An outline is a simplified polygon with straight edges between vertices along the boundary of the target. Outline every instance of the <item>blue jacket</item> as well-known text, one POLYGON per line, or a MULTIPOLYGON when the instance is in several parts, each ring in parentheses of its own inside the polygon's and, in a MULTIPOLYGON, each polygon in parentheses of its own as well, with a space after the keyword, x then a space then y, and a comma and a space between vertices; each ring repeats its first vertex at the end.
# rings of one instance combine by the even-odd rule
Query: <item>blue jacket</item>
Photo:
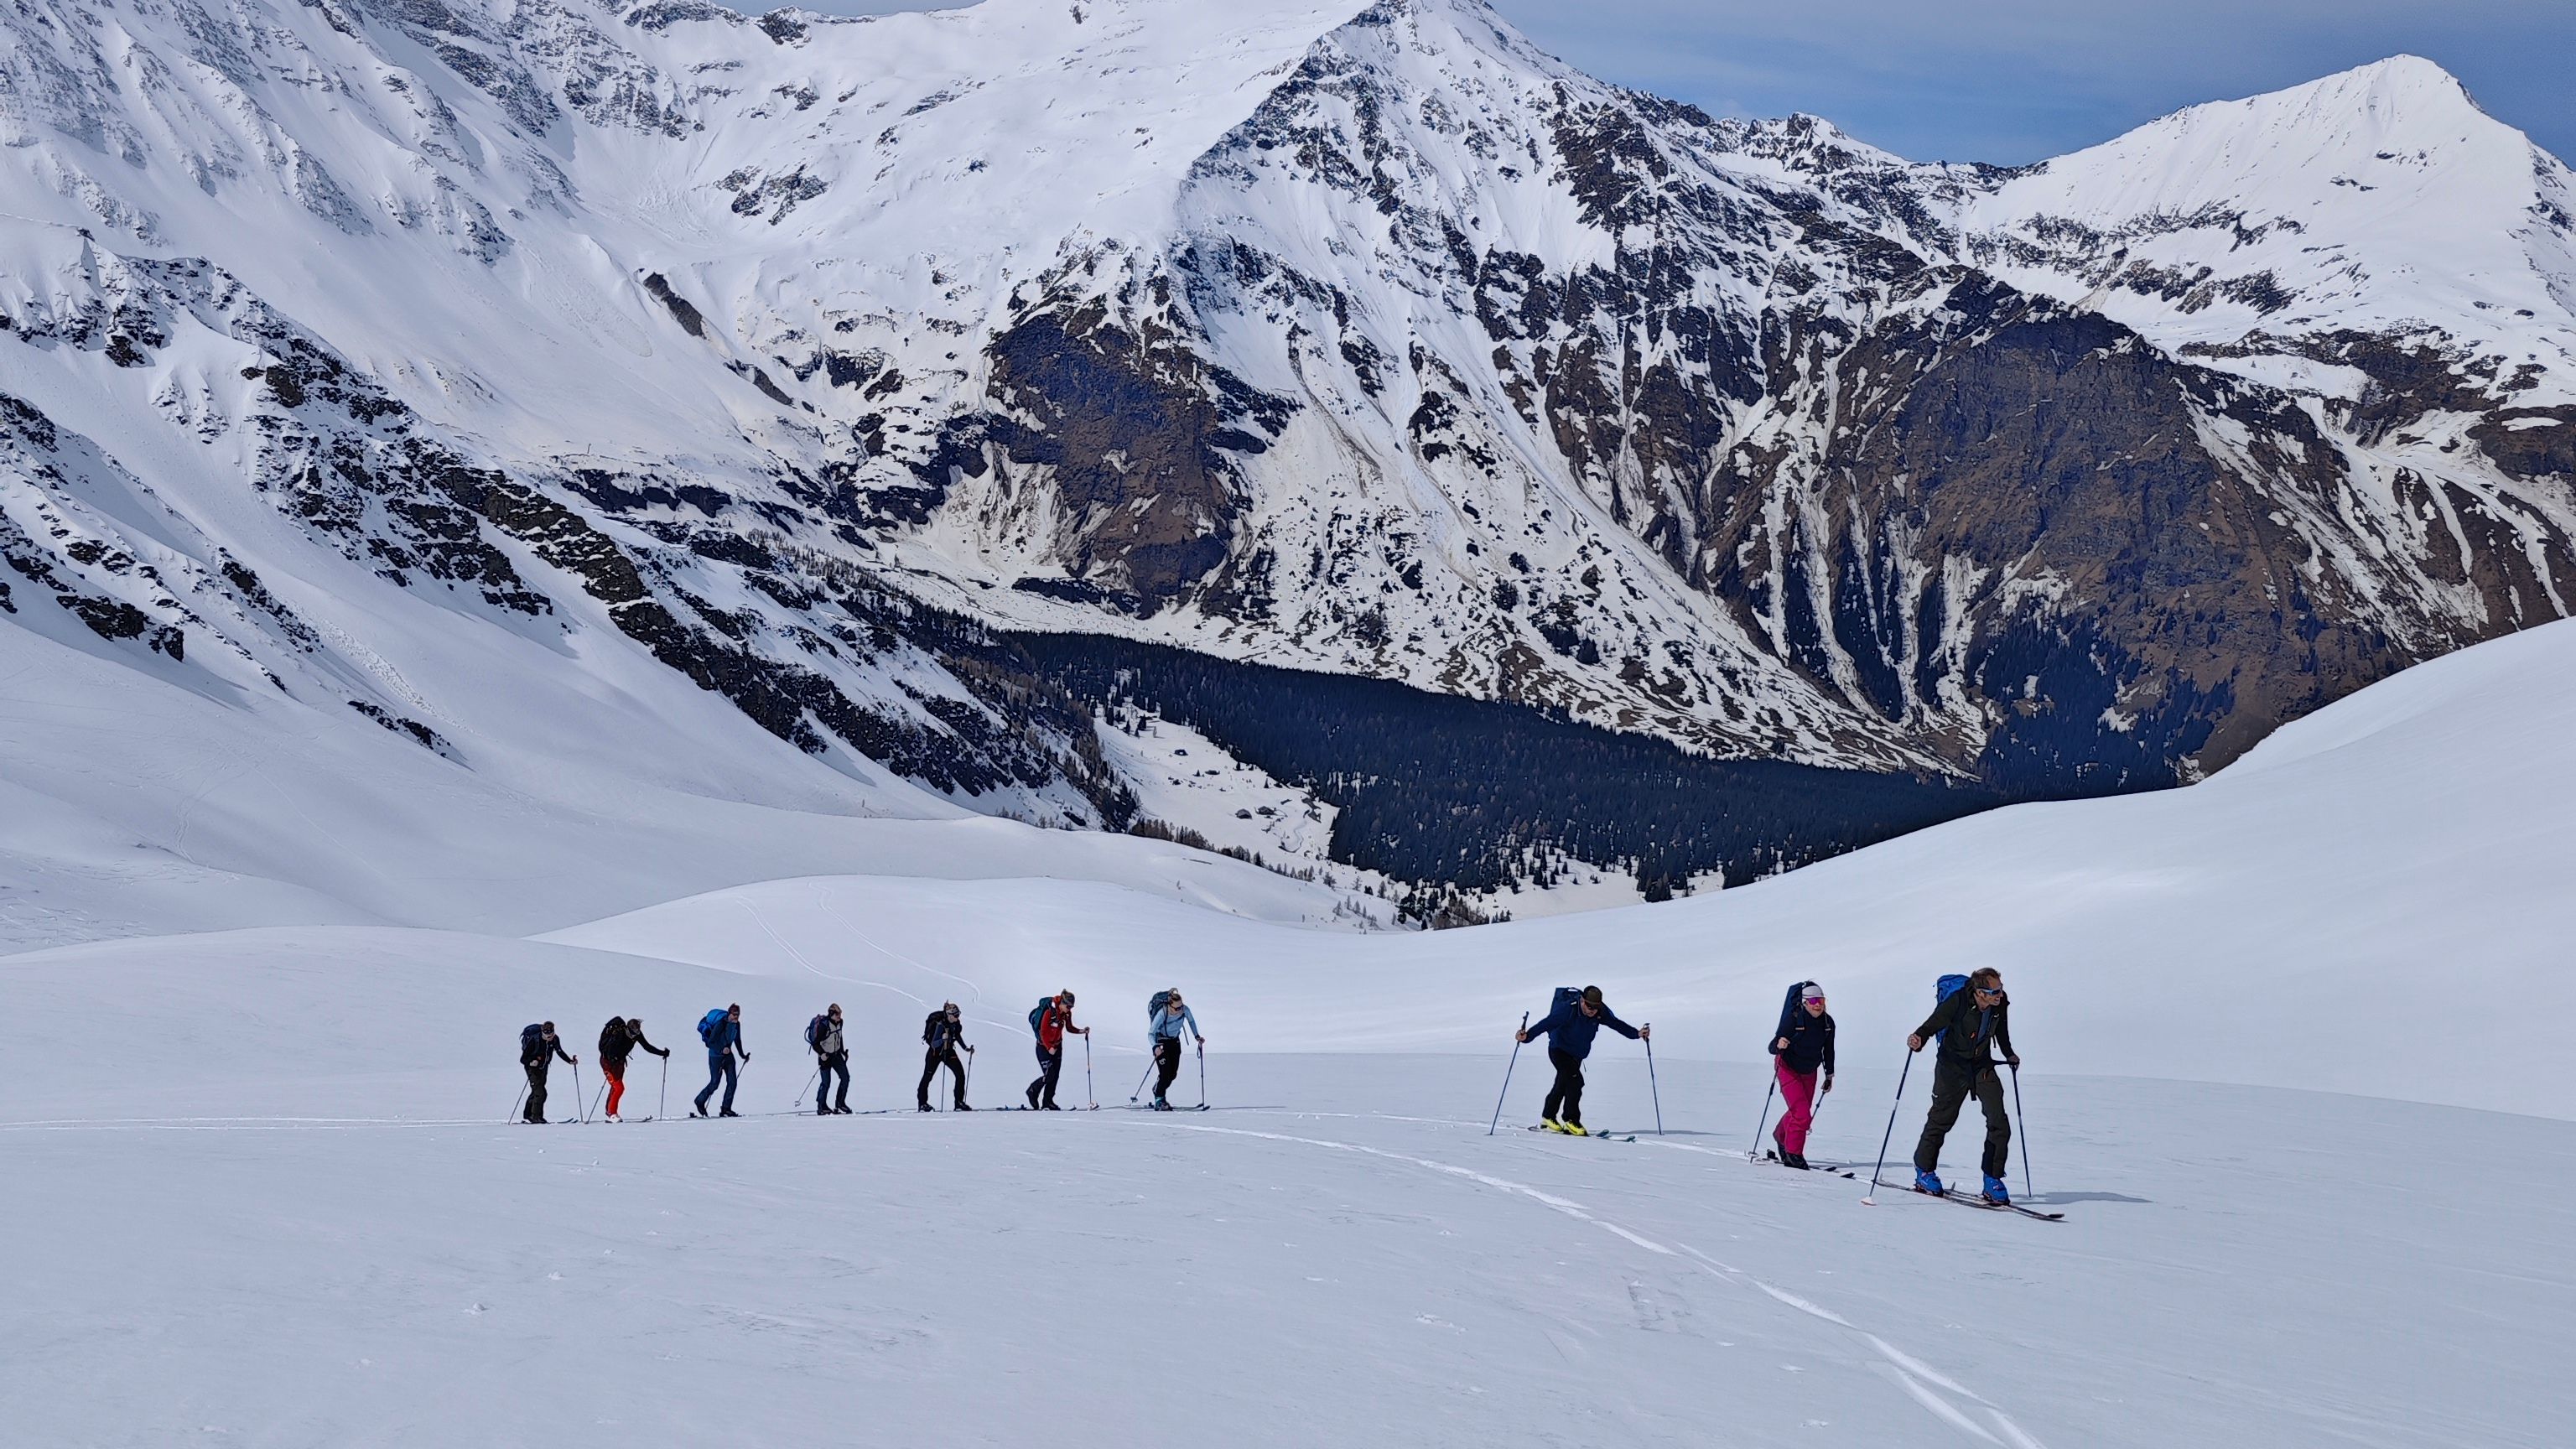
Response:
POLYGON ((729 1017, 708 1036, 707 1047, 711 1056, 720 1055, 728 1049, 739 1050, 741 1045, 741 1023, 729 1017))
POLYGON ((1587 1058, 1599 1027, 1606 1025, 1630 1039, 1638 1039, 1639 1031, 1621 1020, 1604 1004, 1597 1016, 1586 1016, 1577 1001, 1528 1028, 1530 1038, 1549 1034, 1551 1050, 1563 1052, 1579 1060, 1587 1058))
POLYGON ((1184 1025, 1192 1036, 1200 1035, 1197 1024, 1188 1006, 1184 1005, 1176 1015, 1168 1009, 1155 1013, 1150 1024, 1150 1037, 1156 1041, 1168 1038, 1177 1040, 1182 1037, 1184 1025))

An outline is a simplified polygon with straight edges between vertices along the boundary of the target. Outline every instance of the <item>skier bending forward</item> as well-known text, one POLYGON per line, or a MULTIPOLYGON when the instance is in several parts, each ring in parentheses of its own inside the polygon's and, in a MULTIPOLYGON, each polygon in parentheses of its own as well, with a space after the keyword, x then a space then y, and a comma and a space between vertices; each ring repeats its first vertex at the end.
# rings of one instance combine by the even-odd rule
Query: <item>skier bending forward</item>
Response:
POLYGON ((1581 1122, 1581 1097, 1584 1086, 1583 1066, 1600 1026, 1606 1025, 1630 1039, 1646 1039, 1651 1029, 1631 1027, 1608 1009, 1598 985, 1588 985, 1575 997, 1553 1009, 1547 1018, 1515 1035, 1522 1043, 1542 1035, 1550 1037, 1548 1056, 1557 1073, 1543 1104, 1542 1127, 1579 1136, 1588 1134, 1581 1122))

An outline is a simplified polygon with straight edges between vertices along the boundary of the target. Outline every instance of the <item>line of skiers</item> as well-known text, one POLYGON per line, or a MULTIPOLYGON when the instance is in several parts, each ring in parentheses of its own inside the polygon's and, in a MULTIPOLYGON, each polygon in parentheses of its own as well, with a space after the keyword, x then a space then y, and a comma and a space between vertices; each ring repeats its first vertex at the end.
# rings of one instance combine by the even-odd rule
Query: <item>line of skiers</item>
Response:
MULTIPOLYGON (((1056 1099, 1068 1034, 1089 1038, 1092 1030, 1074 1023, 1075 992, 1063 990, 1040 1000, 1027 1016, 1035 1041, 1039 1074, 1023 1091, 1029 1110, 1061 1110, 1056 1099)), ((966 1097, 975 1047, 964 1041, 961 1007, 951 1000, 927 1016, 923 1025, 924 1064, 916 1089, 917 1111, 931 1112, 930 1090, 942 1068, 952 1076, 952 1106, 960 1111, 973 1110, 966 1097)), ((703 1118, 721 1086, 717 1116, 731 1118, 742 1065, 751 1059, 742 1039, 742 1007, 737 1003, 709 1011, 697 1025, 708 1054, 708 1081, 693 1100, 692 1116, 703 1118)), ((1184 1033, 1203 1049, 1206 1040, 1177 988, 1156 992, 1147 1004, 1154 1077, 1153 1109, 1169 1111, 1168 1090, 1180 1070, 1184 1033)), ((815 1115, 847 1114, 851 1078, 843 1008, 834 1002, 808 1022, 804 1041, 816 1058, 815 1115)), ((667 1060, 673 1053, 646 1040, 640 1019, 611 1017, 599 1037, 599 1063, 605 1080, 604 1120, 620 1120, 626 1066, 637 1049, 667 1060)), ((519 1058, 526 1080, 522 1122, 545 1123, 550 1067, 559 1060, 578 1067, 580 1058, 566 1051, 551 1020, 523 1028, 519 1058)))
MULTIPOLYGON (((1999 1205, 2011 1201, 2003 1175, 2009 1162, 2012 1132, 1996 1067, 2019 1068, 2007 1021, 2009 1005, 1999 970, 1983 968, 1964 976, 1946 975, 1937 980, 1934 1011, 1906 1038, 1909 1053, 1936 1044, 1932 1103, 1913 1155, 1916 1189, 1939 1196, 1945 1189, 1938 1175, 1940 1152, 1968 1097, 1975 1096, 1985 1116, 1986 1132, 1981 1155, 1982 1197, 1999 1205)), ((1767 1051, 1774 1061, 1774 1078, 1786 1110, 1772 1133, 1776 1159, 1790 1168, 1808 1169, 1804 1153, 1816 1108, 1832 1087, 1835 1064, 1835 1024, 1820 984, 1806 980, 1790 987, 1767 1051)), ((1610 1010, 1598 985, 1558 989, 1545 1018, 1514 1033, 1518 1043, 1548 1037, 1548 1056, 1556 1074, 1542 1105, 1543 1130, 1587 1136, 1581 1121, 1584 1065, 1601 1026, 1632 1039, 1651 1040, 1651 1027, 1631 1027, 1610 1010)))

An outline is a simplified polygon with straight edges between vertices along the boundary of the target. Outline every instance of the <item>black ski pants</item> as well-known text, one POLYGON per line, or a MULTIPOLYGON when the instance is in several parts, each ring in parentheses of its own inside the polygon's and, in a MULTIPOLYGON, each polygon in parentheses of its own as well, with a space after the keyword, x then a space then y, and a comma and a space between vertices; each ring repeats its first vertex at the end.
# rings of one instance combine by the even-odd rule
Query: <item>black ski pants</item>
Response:
POLYGON ((851 1079, 848 1064, 848 1054, 846 1050, 821 1056, 819 1061, 815 1097, 818 1115, 826 1111, 826 1100, 836 1073, 838 1080, 837 1100, 829 1110, 847 1111, 846 1101, 851 1079))
MULTIPOLYGON (((1040 1072, 1039 1077, 1030 1084, 1025 1094, 1032 1108, 1054 1108, 1057 1084, 1064 1058, 1064 1047, 1060 1044, 1051 1049, 1040 1043, 1036 1049, 1040 1072)), ((924 1080, 925 1091, 930 1074, 926 1069, 924 1080)))
POLYGON ((546 1121, 547 1085, 551 1058, 525 1065, 528 1082, 527 1100, 522 1119, 530 1123, 542 1123, 546 1121))
POLYGON ((1980 1169, 1986 1177, 2003 1177, 2008 1167, 2012 1131, 1999 1075, 1991 1064, 1956 1063, 1945 1057, 1936 1062, 1931 1107, 1913 1158, 1918 1173, 1936 1171, 1945 1138, 1956 1122, 1969 1095, 1974 1094, 1983 1109, 1986 1126, 1980 1169))
POLYGON ((944 1066, 952 1074, 955 1106, 966 1106, 964 1068, 954 1045, 926 1050, 924 1069, 916 1090, 917 1105, 928 1107, 930 1088, 938 1071, 944 1066))
POLYGON ((1164 1037, 1157 1040, 1155 1047, 1157 1069, 1154 1087, 1154 1096, 1157 1101, 1163 1100, 1181 1069, 1183 1043, 1179 1037, 1164 1037))
POLYGON ((1575 1125, 1581 1125, 1581 1099, 1584 1087, 1583 1059, 1550 1046, 1547 1057, 1557 1073, 1543 1103, 1542 1118, 1575 1125))

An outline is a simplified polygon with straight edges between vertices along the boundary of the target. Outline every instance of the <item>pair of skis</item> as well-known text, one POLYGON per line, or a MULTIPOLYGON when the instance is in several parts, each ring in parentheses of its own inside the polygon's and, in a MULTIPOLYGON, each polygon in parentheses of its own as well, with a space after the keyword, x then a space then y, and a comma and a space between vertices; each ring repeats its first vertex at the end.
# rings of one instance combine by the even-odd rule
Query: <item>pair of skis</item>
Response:
POLYGON ((2041 1221, 2062 1221, 2066 1215, 2062 1212, 2044 1212, 2016 1202, 1992 1202, 1981 1196, 1946 1187, 1941 1193, 1935 1194, 1911 1184, 1888 1183, 1881 1179, 1873 1179, 1873 1187, 1894 1189, 1928 1197, 1933 1197, 1987 1211, 2009 1211, 2041 1221))
POLYGON ((1600 1140, 1622 1142, 1635 1142, 1635 1134, 1624 1134, 1587 1130, 1581 1134, 1568 1133, 1559 1131, 1541 1124, 1535 1124, 1528 1127, 1528 1131, 1569 1137, 1578 1136, 1600 1140))

